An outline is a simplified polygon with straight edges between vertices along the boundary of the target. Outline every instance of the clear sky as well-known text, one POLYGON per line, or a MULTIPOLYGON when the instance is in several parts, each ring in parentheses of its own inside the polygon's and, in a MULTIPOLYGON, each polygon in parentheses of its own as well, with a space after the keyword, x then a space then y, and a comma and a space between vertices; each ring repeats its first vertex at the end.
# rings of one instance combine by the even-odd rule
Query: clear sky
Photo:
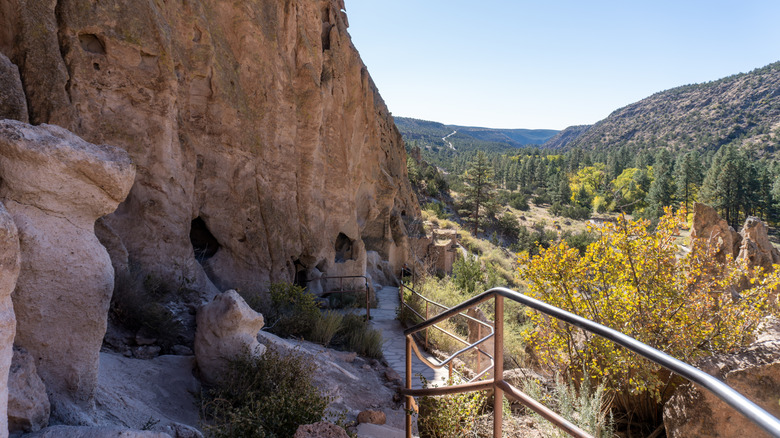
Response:
POLYGON ((571 125, 594 123, 619 108, 662 90, 686 84, 705 82, 763 66, 780 60, 780 0, 577 0, 565 1, 543 0, 345 0, 352 39, 393 115, 464 125, 504 128, 562 129, 571 125))

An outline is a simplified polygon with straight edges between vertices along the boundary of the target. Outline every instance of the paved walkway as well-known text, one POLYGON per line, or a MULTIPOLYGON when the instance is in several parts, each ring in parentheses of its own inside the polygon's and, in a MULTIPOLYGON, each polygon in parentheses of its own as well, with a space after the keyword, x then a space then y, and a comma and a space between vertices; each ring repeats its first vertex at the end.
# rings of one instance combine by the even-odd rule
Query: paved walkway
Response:
MULTIPOLYGON (((401 323, 396 318, 400 302, 398 288, 386 286, 376 292, 378 304, 376 309, 371 309, 372 325, 381 332, 384 340, 383 353, 390 367, 394 369, 400 376, 405 377, 406 351, 405 337, 401 323)), ((446 367, 434 370, 424 364, 413 354, 412 364, 412 385, 415 389, 421 387, 420 375, 424 376, 428 381, 434 383, 438 386, 443 386, 449 372, 446 367)), ((438 360, 428 358, 434 363, 438 363, 438 360)))

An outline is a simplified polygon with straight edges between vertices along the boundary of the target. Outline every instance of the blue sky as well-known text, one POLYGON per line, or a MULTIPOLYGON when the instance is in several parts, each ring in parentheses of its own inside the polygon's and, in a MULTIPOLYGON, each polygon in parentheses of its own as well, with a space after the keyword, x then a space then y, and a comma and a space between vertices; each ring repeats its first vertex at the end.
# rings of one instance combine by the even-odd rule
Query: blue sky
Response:
POLYGON ((680 0, 566 1, 486 0, 478 1, 448 0, 345 0, 352 38, 392 114, 454 124, 503 128, 562 129, 571 125, 594 123, 619 108, 662 90, 682 85, 710 81, 780 61, 780 0, 680 0))

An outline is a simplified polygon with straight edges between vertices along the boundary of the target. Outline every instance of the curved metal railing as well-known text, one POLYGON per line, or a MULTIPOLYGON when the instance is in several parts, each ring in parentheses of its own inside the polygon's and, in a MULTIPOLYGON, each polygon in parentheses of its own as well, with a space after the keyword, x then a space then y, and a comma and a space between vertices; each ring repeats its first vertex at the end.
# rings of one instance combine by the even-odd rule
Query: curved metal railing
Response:
MULTIPOLYGON (((430 326, 465 346, 437 364, 432 362, 423 354, 419 350, 417 343, 413 343, 412 346, 417 356, 424 364, 430 368, 440 369, 445 366, 449 366, 449 378, 452 379, 453 375, 453 363, 454 359, 463 354, 473 350, 477 353, 476 375, 470 379, 462 379, 472 382, 477 380, 491 371, 494 366, 494 359, 492 355, 479 347, 483 343, 494 336, 494 330, 491 325, 467 314, 461 312, 457 315, 477 324, 478 330, 478 340, 472 343, 435 324, 430 326), (482 369, 481 360, 482 354, 488 359, 489 365, 482 369), (483 326, 487 332, 487 335, 483 337, 482 332, 483 326)), ((432 305, 442 310, 449 310, 449 307, 431 300, 419 293, 402 281, 401 288, 402 306, 410 311, 421 320, 424 321, 430 318, 429 305, 432 305), (420 313, 413 307, 403 299, 403 289, 408 290, 414 296, 424 301, 426 305, 425 316, 420 313)), ((426 329, 424 340, 426 349, 428 347, 428 330, 426 329)))
POLYGON ((718 379, 692 366, 617 331, 535 299, 506 288, 499 287, 491 289, 404 331, 406 337, 407 349, 406 387, 402 392, 406 395, 407 411, 407 437, 411 437, 411 410, 415 408, 414 396, 431 396, 474 391, 493 388, 495 392, 494 403, 494 437, 501 437, 502 427, 502 409, 503 393, 517 399, 571 435, 579 437, 589 437, 590 435, 535 401, 503 380, 503 337, 504 297, 513 300, 554 318, 568 323, 612 341, 706 389, 774 437, 780 437, 780 421, 757 405, 718 379), (475 306, 490 299, 495 299, 495 325, 494 380, 439 388, 411 389, 411 369, 412 335, 449 318, 470 307, 475 306))

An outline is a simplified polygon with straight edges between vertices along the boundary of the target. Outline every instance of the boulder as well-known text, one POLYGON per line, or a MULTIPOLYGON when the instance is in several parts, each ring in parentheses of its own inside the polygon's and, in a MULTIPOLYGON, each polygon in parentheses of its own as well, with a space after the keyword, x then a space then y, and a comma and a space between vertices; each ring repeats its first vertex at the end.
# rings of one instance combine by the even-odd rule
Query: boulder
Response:
POLYGON ((258 333, 264 324, 263 316, 253 310, 235 290, 229 290, 215 297, 213 301, 201 307, 197 314, 197 327, 194 346, 194 351, 198 366, 205 380, 209 382, 215 382, 223 373, 230 359, 245 353, 258 356, 265 352, 265 346, 259 343, 257 339, 258 333))
POLYGON ((8 425, 7 418, 9 383, 9 370, 12 365, 12 359, 13 353, 12 349, 16 328, 16 321, 11 300, 11 295, 16 285, 20 269, 20 247, 18 231, 10 215, 0 202, 0 437, 7 436, 8 425))
POLYGON ((50 406, 45 387, 36 371, 34 359, 26 350, 17 347, 14 348, 12 365, 8 381, 9 388, 8 401, 8 428, 11 433, 22 432, 35 432, 47 426, 49 421, 50 411, 50 406))
POLYGON ((357 417, 357 422, 360 424, 371 424, 382 425, 386 423, 386 416, 384 412, 375 410, 366 410, 359 413, 357 417))
MULTIPOLYGON (((664 423, 668 437, 677 438, 698 436, 717 437, 769 437, 767 433, 709 392, 691 384, 686 384, 679 387, 664 407, 664 423)), ((780 392, 780 341, 774 340, 754 344, 735 354, 725 354, 709 357, 701 361, 697 366, 702 370, 722 380, 731 387, 776 417, 780 417, 780 406, 777 399, 780 392)))
POLYGON ((6 56, 0 53, 0 120, 5 119, 11 119, 23 122, 28 122, 27 104, 18 69, 6 56))
POLYGON ((71 424, 89 424, 98 372, 98 355, 106 329, 107 314, 114 283, 114 272, 107 252, 95 236, 94 225, 98 218, 114 211, 128 193, 134 179, 135 169, 127 153, 111 146, 88 143, 63 128, 48 125, 34 126, 11 120, 2 120, 0 126, 0 196, 19 230, 22 268, 12 298, 17 320, 15 344, 26 349, 35 358, 37 371, 45 384, 52 404, 52 414, 71 424))
POLYGON ((740 233, 742 240, 737 258, 746 260, 749 268, 753 268, 758 267, 762 268, 767 272, 773 272, 773 264, 780 264, 780 252, 769 241, 767 229, 765 225, 760 219, 751 216, 747 218, 740 233))
POLYGON ((349 436, 343 428, 331 423, 325 421, 312 424, 299 426, 293 438, 348 438, 349 436))
POLYGON ((708 246, 714 257, 720 263, 725 262, 727 256, 735 257, 739 252, 742 237, 723 219, 721 219, 716 210, 705 204, 695 202, 693 207, 694 211, 693 218, 693 224, 691 232, 692 241, 694 245, 699 245, 704 244, 708 246))
POLYGON ((47 428, 32 434, 25 435, 25 438, 176 438, 166 433, 153 431, 147 431, 113 427, 94 427, 57 425, 47 428))

